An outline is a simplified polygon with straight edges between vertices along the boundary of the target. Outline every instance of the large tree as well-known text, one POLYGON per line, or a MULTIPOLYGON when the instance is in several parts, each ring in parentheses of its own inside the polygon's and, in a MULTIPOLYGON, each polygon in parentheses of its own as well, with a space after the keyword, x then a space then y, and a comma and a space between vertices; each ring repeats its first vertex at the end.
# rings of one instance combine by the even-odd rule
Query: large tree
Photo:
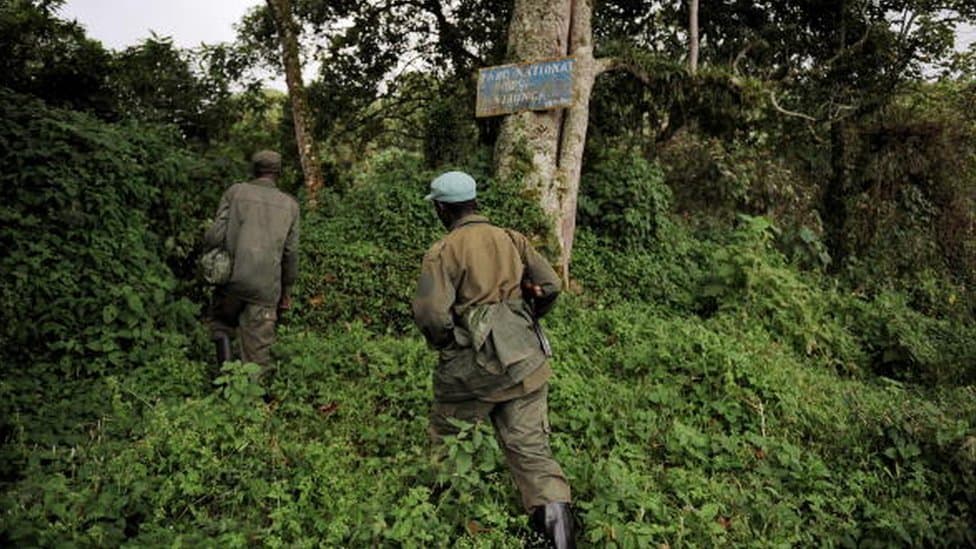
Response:
MULTIPOLYGON (((845 120, 867 116, 886 105, 907 82, 917 80, 950 58, 953 30, 958 23, 976 17, 976 4, 961 0, 806 0, 798 2, 679 2, 662 4, 648 0, 607 0, 599 3, 598 19, 591 23, 593 0, 516 0, 509 30, 509 60, 519 62, 572 54, 577 60, 576 103, 565 111, 527 112, 506 116, 496 148, 496 165, 500 175, 509 175, 529 161, 524 184, 538 195, 542 207, 552 218, 564 276, 567 272, 572 249, 581 155, 586 138, 590 97, 596 76, 612 67, 632 68, 639 82, 654 88, 655 99, 667 106, 645 101, 643 94, 616 94, 615 103, 641 102, 638 107, 661 123, 654 130, 665 140, 692 119, 701 120, 707 131, 722 131, 721 138, 744 132, 732 108, 722 114, 728 121, 711 116, 716 106, 726 103, 732 106, 761 90, 769 113, 801 131, 796 138, 813 136, 815 147, 827 142, 832 174, 824 184, 821 216, 827 222, 829 237, 843 226, 845 216, 838 200, 844 195, 843 140, 845 120), (614 58, 593 58, 593 35, 597 35, 605 52, 613 52, 614 58), (674 69, 677 61, 687 56, 689 71, 674 69), (699 63, 709 69, 700 76, 688 78, 699 63)), ((631 120, 644 121, 640 111, 631 120)))
POLYGON ((292 111, 292 116, 299 156, 305 179, 308 204, 314 207, 317 193, 324 185, 324 179, 314 137, 312 133, 311 120, 307 103, 302 74, 302 65, 299 53, 298 27, 293 14, 290 0, 267 0, 268 9, 275 23, 292 111))
MULTIPOLYGON (((396 146, 422 150, 432 140, 468 151, 474 143, 460 143, 473 138, 483 143, 493 143, 498 124, 496 120, 473 121, 465 112, 474 101, 474 83, 471 76, 476 68, 502 62, 511 0, 380 0, 365 2, 346 0, 290 0, 295 23, 303 30, 299 37, 301 50, 314 52, 320 68, 306 88, 313 133, 327 157, 326 166, 354 158, 378 147, 396 146)), ((252 63, 283 72, 276 31, 267 5, 251 10, 238 27, 237 50, 252 63)), ((429 160, 433 163, 464 157, 455 151, 445 156, 434 153, 429 160)))
POLYGON ((520 167, 521 159, 528 158, 529 164, 527 172, 521 174, 528 189, 537 194, 541 208, 552 218, 554 235, 559 251, 558 261, 563 278, 567 280, 576 224, 576 210, 583 155, 589 120, 589 103, 595 81, 600 74, 618 65, 613 58, 595 58, 593 53, 592 0, 516 0, 509 28, 508 41, 508 57, 513 62, 537 60, 554 57, 571 56, 575 59, 574 102, 568 109, 539 112, 526 111, 506 116, 495 147, 496 172, 502 177, 512 176, 520 167))

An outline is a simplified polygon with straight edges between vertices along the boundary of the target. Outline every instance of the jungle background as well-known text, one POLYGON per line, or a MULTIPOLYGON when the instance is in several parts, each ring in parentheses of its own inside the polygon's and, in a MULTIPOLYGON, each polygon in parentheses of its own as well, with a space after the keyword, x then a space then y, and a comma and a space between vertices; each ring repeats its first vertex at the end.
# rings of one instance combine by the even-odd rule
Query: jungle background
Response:
MULTIPOLYGON (((531 537, 490 429, 469 425, 450 444, 448 462, 436 469, 429 464, 426 431, 433 355, 411 323, 409 305, 423 252, 443 232, 423 194, 436 172, 457 167, 476 175, 483 209, 494 221, 530 234, 551 255, 548 220, 517 170, 496 178, 492 156, 501 121, 473 118, 476 68, 505 62, 512 0, 293 1, 302 54, 321 63, 305 89, 324 186, 309 207, 287 94, 263 88, 256 73, 283 70, 273 18, 259 5, 239 24, 237 42, 182 50, 158 35, 122 51, 109 51, 59 14, 57 0, 1 0, 0 5, 0 361, 0 546, 522 546, 531 537), (275 349, 277 371, 266 388, 249 381, 254 366, 233 362, 217 371, 201 319, 210 291, 197 275, 200 240, 224 188, 247 177, 249 154, 265 147, 282 151, 287 161, 282 186, 303 200, 301 279, 275 349)), ((970 546, 976 543, 976 52, 953 49, 956 24, 976 21, 971 2, 904 0, 795 0, 788 2, 703 2, 699 9, 700 61, 690 70, 686 3, 604 0, 594 3, 593 37, 596 53, 619 58, 621 67, 597 78, 590 103, 569 288, 545 323, 556 352, 550 400, 553 449, 572 483, 582 544, 619 547, 750 546, 970 546)))

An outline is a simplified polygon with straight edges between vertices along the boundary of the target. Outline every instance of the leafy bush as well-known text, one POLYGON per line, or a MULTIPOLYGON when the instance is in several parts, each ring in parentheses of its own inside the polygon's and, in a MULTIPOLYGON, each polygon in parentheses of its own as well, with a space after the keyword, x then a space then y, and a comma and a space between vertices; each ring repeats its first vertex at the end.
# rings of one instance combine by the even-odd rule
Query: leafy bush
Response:
POLYGON ((659 237, 658 233, 662 225, 668 222, 671 197, 670 189, 664 183, 663 172, 659 166, 650 163, 640 157, 612 150, 607 156, 588 170, 582 177, 580 190, 578 214, 580 227, 587 227, 607 244, 618 250, 646 249, 659 237))
MULTIPOLYGON (((199 307, 184 296, 200 297, 202 288, 191 282, 193 255, 203 219, 222 188, 221 180, 234 165, 195 157, 182 150, 180 140, 167 128, 133 124, 109 125, 82 114, 50 108, 39 101, 0 89, 0 158, 8 168, 0 177, 0 269, 4 273, 0 293, 5 305, 0 315, 0 358, 7 369, 0 386, 0 434, 5 442, 17 438, 22 445, 70 446, 87 437, 85 427, 101 420, 108 411, 100 379, 125 372, 145 372, 144 366, 198 353, 204 338, 196 317, 199 307)), ((29 459, 6 444, 0 450, 2 479, 17 478, 29 459)), ((185 379, 178 374, 155 372, 150 381, 166 384, 185 379)))
MULTIPOLYGON (((976 410, 970 389, 949 389, 925 395, 901 384, 844 379, 825 369, 813 368, 759 325, 745 325, 734 314, 702 319, 639 303, 592 310, 570 297, 545 320, 557 352, 550 401, 553 451, 571 480, 584 540, 599 546, 786 544, 971 544, 976 430, 976 410)), ((429 461, 426 435, 430 372, 436 359, 419 338, 378 336, 360 324, 318 332, 288 328, 281 335, 279 367, 268 388, 273 402, 265 405, 246 365, 228 364, 209 393, 195 382, 204 368, 196 363, 158 362, 147 371, 106 380, 103 391, 114 419, 91 426, 91 432, 69 447, 43 448, 13 443, 30 460, 24 477, 4 492, 0 540, 14 545, 219 543, 227 545, 346 546, 380 545, 520 547, 531 537, 500 453, 484 425, 466 426, 445 444, 447 459, 436 468, 429 461), (144 382, 163 372, 181 372, 188 383, 163 387, 144 382)))
POLYGON ((195 305, 175 298, 178 283, 167 263, 177 266, 187 262, 200 228, 202 198, 221 191, 212 183, 215 169, 179 150, 179 142, 165 129, 134 125, 110 126, 80 114, 48 108, 42 102, 0 91, 3 104, 0 138, 5 144, 0 155, 9 168, 0 178, 0 243, 6 252, 0 262, 5 275, 0 293, 6 305, 0 315, 3 360, 8 364, 30 369, 30 376, 53 372, 60 376, 99 375, 149 361, 168 334, 193 334, 195 305), (32 318, 31 324, 20 321, 27 314, 32 318))
POLYGON ((664 303, 683 310, 693 310, 704 261, 713 243, 695 237, 687 228, 673 220, 670 211, 671 192, 665 184, 660 167, 639 157, 618 152, 609 152, 583 176, 580 193, 579 224, 575 238, 571 270, 574 281, 581 286, 586 298, 607 304, 641 301, 664 303))
POLYGON ((715 243, 694 239, 684 227, 668 223, 661 228, 657 241, 647 243, 643 249, 633 249, 624 253, 617 251, 606 239, 594 235, 588 227, 581 227, 576 234, 571 271, 574 283, 580 286, 584 297, 601 305, 608 305, 638 301, 666 304, 677 310, 692 312, 697 304, 705 260, 715 243))
MULTIPOLYGON (((430 204, 423 200, 436 173, 425 168, 421 156, 390 149, 371 159, 356 182, 342 196, 332 195, 320 210, 306 214, 303 223, 300 291, 303 297, 300 314, 303 320, 313 326, 326 326, 338 322, 359 321, 380 332, 399 332, 409 329, 413 321, 408 307, 413 296, 423 253, 445 233, 430 204)), ((467 168, 478 181, 480 210, 497 224, 519 230, 529 235, 545 234, 545 221, 538 208, 524 196, 517 182, 495 181, 485 177, 483 168, 475 166, 467 168)))
POLYGON ((584 515, 589 540, 605 545, 644 546, 658 543, 704 545, 763 542, 800 544, 901 541, 905 543, 964 543, 972 537, 965 525, 971 518, 971 495, 955 482, 973 483, 972 473, 959 473, 973 461, 974 410, 969 390, 952 390, 933 400, 899 384, 883 385, 841 379, 825 369, 810 368, 801 356, 778 344, 778 335, 729 313, 705 320, 671 315, 666 309, 636 305, 623 305, 599 311, 559 310, 548 326, 558 354, 551 409, 557 455, 572 456, 565 462, 584 515), (946 412, 960 421, 947 421, 946 412))
POLYGON ((715 248, 710 259, 709 276, 704 279, 699 301, 702 312, 709 313, 715 311, 739 315, 744 321, 760 323, 803 356, 817 356, 827 364, 846 372, 856 371, 865 363, 860 349, 848 331, 832 317, 830 308, 832 295, 790 268, 785 258, 774 246, 775 228, 767 218, 740 215, 740 226, 730 235, 728 245, 715 248))
POLYGON ((855 130, 845 134, 849 169, 844 205, 848 213, 842 231, 845 247, 854 258, 846 274, 858 285, 873 289, 904 280, 904 290, 910 289, 924 272, 929 271, 971 287, 976 266, 974 203, 976 195, 976 121, 972 113, 972 90, 959 85, 945 83, 920 86, 863 122, 855 130))
POLYGON ((837 310, 849 320, 850 328, 869 357, 871 366, 876 373, 898 379, 931 385, 950 384, 963 386, 972 384, 976 377, 976 328, 970 323, 929 316, 910 307, 908 297, 900 292, 886 291, 869 300, 853 299, 835 304, 837 310))
POLYGON ((706 224, 717 222, 722 225, 730 223, 739 212, 770 217, 785 227, 801 226, 819 227, 814 211, 816 197, 812 191, 815 186, 802 180, 783 156, 773 137, 762 132, 754 132, 749 138, 732 141, 703 137, 691 131, 677 135, 661 152, 660 160, 665 169, 667 185, 674 191, 675 210, 692 217, 693 222, 706 224))

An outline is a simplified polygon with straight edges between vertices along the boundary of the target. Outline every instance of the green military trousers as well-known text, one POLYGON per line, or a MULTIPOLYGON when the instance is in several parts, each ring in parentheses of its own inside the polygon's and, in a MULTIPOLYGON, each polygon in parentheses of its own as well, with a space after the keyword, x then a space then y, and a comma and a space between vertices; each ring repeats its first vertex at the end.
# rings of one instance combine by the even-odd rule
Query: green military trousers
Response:
POLYGON ((221 292, 216 292, 211 313, 210 329, 212 333, 221 332, 232 338, 236 332, 238 345, 236 353, 242 361, 259 364, 266 370, 271 363, 270 349, 275 341, 275 327, 277 319, 276 308, 245 302, 221 292))
POLYGON ((491 419, 500 446, 504 451, 508 465, 521 496, 522 503, 526 511, 531 513, 534 508, 554 502, 571 502, 571 496, 569 484, 561 468, 553 458, 549 443, 548 401, 548 384, 543 384, 540 388, 530 393, 502 402, 489 402, 478 400, 470 400, 458 402, 435 402, 432 407, 430 419, 430 437, 435 449, 441 445, 444 437, 455 434, 459 431, 447 419, 452 418, 473 423, 491 419))
POLYGON ((260 365, 266 370, 271 362, 270 350, 275 340, 275 327, 277 316, 275 308, 254 304, 247 304, 239 317, 239 323, 238 334, 240 345, 241 360, 245 362, 252 362, 260 365))

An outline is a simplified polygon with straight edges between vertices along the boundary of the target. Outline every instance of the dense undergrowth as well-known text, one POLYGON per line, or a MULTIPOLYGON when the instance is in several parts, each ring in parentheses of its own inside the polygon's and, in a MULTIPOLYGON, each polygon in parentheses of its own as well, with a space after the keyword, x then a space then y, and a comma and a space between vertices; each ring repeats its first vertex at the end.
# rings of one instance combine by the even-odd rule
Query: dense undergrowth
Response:
MULTIPOLYGON (((761 326, 743 327, 740 317, 721 314, 707 320, 670 313, 649 305, 622 305, 597 311, 570 299, 548 324, 559 352, 551 399, 554 450, 570 477, 587 541, 633 547, 665 542, 675 545, 758 544, 971 544, 974 443, 972 427, 976 406, 971 386, 923 393, 897 381, 845 378, 808 363, 761 326)), ((514 490, 489 432, 474 428, 452 443, 452 456, 443 472, 429 466, 425 437, 431 355, 417 337, 378 336, 356 323, 323 332, 288 327, 279 348, 279 369, 269 390, 278 401, 268 406, 247 377, 247 365, 231 364, 208 390, 209 373, 203 364, 178 360, 154 364, 99 382, 110 409, 76 444, 36 448, 13 442, 26 457, 23 477, 4 497, 6 537, 17 544, 152 545, 173 543, 231 545, 443 545, 519 546, 527 537, 514 490)))
MULTIPOLYGON (((420 199, 430 176, 419 157, 391 150, 374 157, 344 190, 304 216, 299 303, 280 331, 276 372, 265 389, 248 381, 252 365, 231 363, 218 373, 205 363, 199 326, 188 323, 198 289, 176 276, 192 245, 177 254, 164 236, 193 234, 209 211, 176 190, 195 187, 148 170, 136 135, 33 104, 48 116, 27 119, 5 100, 4 141, 30 123, 49 126, 50 149, 67 151, 57 162, 9 147, 4 160, 19 162, 18 181, 4 180, 4 269, 3 296, 18 306, 4 313, 3 444, 0 544, 16 546, 456 546, 519 547, 530 537, 491 431, 474 425, 449 442, 450 458, 438 469, 429 463, 425 427, 434 357, 410 325, 408 304, 424 249, 442 233, 429 206, 420 199), (41 315, 33 329, 20 311, 31 306, 61 320, 57 327, 41 315), (106 247, 104 258, 77 253, 106 247), (63 301, 45 300, 44 291, 56 291, 63 301), (72 196, 86 208, 72 214, 72 196), (133 183, 131 192, 108 181, 133 183)), ((573 484, 582 540, 597 546, 968 545, 976 543, 976 333, 966 287, 939 272, 918 272, 911 292, 895 280, 865 288, 806 268, 775 223, 762 216, 739 216, 733 229, 700 231, 672 215, 664 170, 650 162, 611 154, 584 179, 573 288, 546 321, 556 352, 550 402, 554 452, 573 484)), ((484 167, 472 166, 483 183, 483 209, 497 222, 539 235, 543 220, 516 183, 487 180, 484 167)), ((806 251, 816 257, 817 241, 809 237, 806 251)))

